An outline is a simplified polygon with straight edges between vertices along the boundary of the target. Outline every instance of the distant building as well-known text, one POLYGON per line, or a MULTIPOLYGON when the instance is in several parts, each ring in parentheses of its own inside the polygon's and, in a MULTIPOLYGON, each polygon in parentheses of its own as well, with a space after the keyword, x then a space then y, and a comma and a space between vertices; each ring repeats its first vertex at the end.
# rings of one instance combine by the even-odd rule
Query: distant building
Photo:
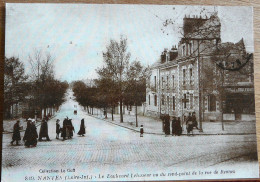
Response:
POLYGON ((174 46, 169 50, 165 49, 162 53, 160 59, 152 65, 146 91, 146 114, 152 116, 158 117, 162 114, 168 114, 171 116, 177 116, 182 118, 190 112, 196 112, 196 117, 202 121, 217 121, 223 115, 224 120, 250 120, 255 119, 255 115, 253 77, 253 61, 251 58, 248 62, 243 56, 247 55, 246 52, 243 39, 236 43, 221 43, 221 23, 216 13, 210 17, 185 17, 183 20, 183 38, 178 42, 178 47, 174 46), (220 48, 227 51, 222 54, 215 54, 220 48), (221 110, 221 102, 223 106, 221 110), (219 82, 223 79, 223 82, 219 82))

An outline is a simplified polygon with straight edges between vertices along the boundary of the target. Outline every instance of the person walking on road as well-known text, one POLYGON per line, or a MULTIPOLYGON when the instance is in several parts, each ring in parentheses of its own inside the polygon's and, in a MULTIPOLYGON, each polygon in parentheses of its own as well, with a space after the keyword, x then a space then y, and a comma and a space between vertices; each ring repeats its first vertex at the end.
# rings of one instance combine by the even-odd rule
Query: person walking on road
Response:
POLYGON ((43 139, 45 137, 47 141, 51 141, 48 135, 48 125, 46 120, 44 119, 43 118, 41 125, 39 136, 39 141, 42 141, 42 137, 43 139))
POLYGON ((24 143, 25 141, 25 146, 28 147, 33 146, 34 148, 35 146, 36 148, 38 135, 37 130, 35 124, 30 120, 27 121, 27 126, 24 137, 23 138, 24 143))
POLYGON ((56 124, 56 139, 59 139, 59 135, 61 131, 60 125, 59 122, 61 120, 57 119, 56 124))
POLYGON ((74 127, 72 123, 72 119, 69 119, 67 125, 68 131, 69 133, 68 138, 71 139, 73 135, 73 131, 74 133, 75 131, 74 127))
POLYGON ((85 132, 85 128, 86 128, 84 123, 84 119, 82 119, 81 122, 80 129, 78 133, 78 135, 85 136, 83 135, 87 132, 85 132))
POLYGON ((63 139, 63 141, 66 140, 67 132, 67 119, 66 117, 63 121, 63 126, 61 136, 63 139))
POLYGON ((16 141, 16 145, 19 145, 19 141, 21 140, 20 131, 20 126, 19 125, 20 121, 18 119, 17 121, 14 125, 13 128, 13 132, 12 141, 10 142, 12 146, 13 144, 13 142, 16 141))

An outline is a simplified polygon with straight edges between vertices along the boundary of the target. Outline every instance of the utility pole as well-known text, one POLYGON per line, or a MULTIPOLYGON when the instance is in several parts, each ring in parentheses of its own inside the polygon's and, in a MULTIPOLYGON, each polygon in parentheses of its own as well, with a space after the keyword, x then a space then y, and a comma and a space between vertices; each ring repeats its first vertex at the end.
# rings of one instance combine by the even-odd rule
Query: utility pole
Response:
POLYGON ((201 67, 200 62, 200 54, 199 50, 200 46, 199 44, 199 40, 197 41, 198 43, 198 53, 197 57, 198 67, 198 82, 199 90, 198 88, 199 93, 198 97, 199 103, 198 101, 199 105, 199 118, 200 128, 200 132, 203 132, 202 125, 202 116, 201 118, 202 112, 201 103, 203 99, 203 97, 201 91, 201 70, 200 65, 201 67))

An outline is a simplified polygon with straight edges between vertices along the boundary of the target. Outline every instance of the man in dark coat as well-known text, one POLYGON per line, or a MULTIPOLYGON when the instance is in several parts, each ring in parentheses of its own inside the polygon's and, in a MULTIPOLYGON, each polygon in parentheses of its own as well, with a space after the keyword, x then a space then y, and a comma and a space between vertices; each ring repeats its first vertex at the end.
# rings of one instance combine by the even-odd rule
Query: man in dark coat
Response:
POLYGON ((56 124, 56 139, 59 139, 59 135, 61 131, 60 125, 59 122, 61 120, 57 119, 56 124))
POLYGON ((165 117, 165 135, 170 135, 170 117, 171 116, 167 115, 165 117))
POLYGON ((12 138, 11 145, 13 145, 13 142, 16 141, 16 145, 20 144, 18 143, 21 139, 20 132, 20 126, 19 125, 20 121, 18 119, 17 122, 14 124, 13 129, 13 134, 12 138))
POLYGON ((79 129, 78 135, 85 136, 83 135, 87 132, 85 132, 85 128, 84 119, 81 120, 80 131, 79 129))
POLYGON ((48 125, 46 120, 44 119, 43 118, 41 125, 39 136, 39 141, 42 141, 42 137, 43 139, 45 136, 47 141, 51 141, 48 135, 48 125))

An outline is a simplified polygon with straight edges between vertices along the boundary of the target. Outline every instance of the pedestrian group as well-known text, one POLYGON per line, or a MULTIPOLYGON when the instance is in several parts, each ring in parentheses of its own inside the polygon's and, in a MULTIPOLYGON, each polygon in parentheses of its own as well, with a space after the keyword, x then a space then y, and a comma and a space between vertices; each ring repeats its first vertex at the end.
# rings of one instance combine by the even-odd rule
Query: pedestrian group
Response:
MULTIPOLYGON (((34 121, 30 118, 26 120, 27 124, 27 125, 23 139, 25 147, 36 147, 38 140, 40 143, 44 139, 47 141, 51 141, 48 134, 48 118, 44 118, 41 123, 39 135, 38 137, 37 128, 35 125, 35 121, 34 121)), ((72 123, 72 119, 70 119, 66 117, 63 122, 63 126, 61 128, 60 124, 60 120, 58 118, 56 121, 56 139, 60 139, 59 138, 60 133, 63 139, 62 141, 66 140, 67 139, 71 139, 73 136, 73 131, 75 134, 75 130, 74 127, 72 123)), ((21 139, 20 131, 23 127, 20 127, 20 120, 17 120, 13 127, 13 133, 12 140, 10 143, 12 146, 15 141, 18 146, 21 139)), ((86 134, 84 119, 81 119, 80 129, 78 133, 79 136, 84 136, 84 134, 86 134)))

